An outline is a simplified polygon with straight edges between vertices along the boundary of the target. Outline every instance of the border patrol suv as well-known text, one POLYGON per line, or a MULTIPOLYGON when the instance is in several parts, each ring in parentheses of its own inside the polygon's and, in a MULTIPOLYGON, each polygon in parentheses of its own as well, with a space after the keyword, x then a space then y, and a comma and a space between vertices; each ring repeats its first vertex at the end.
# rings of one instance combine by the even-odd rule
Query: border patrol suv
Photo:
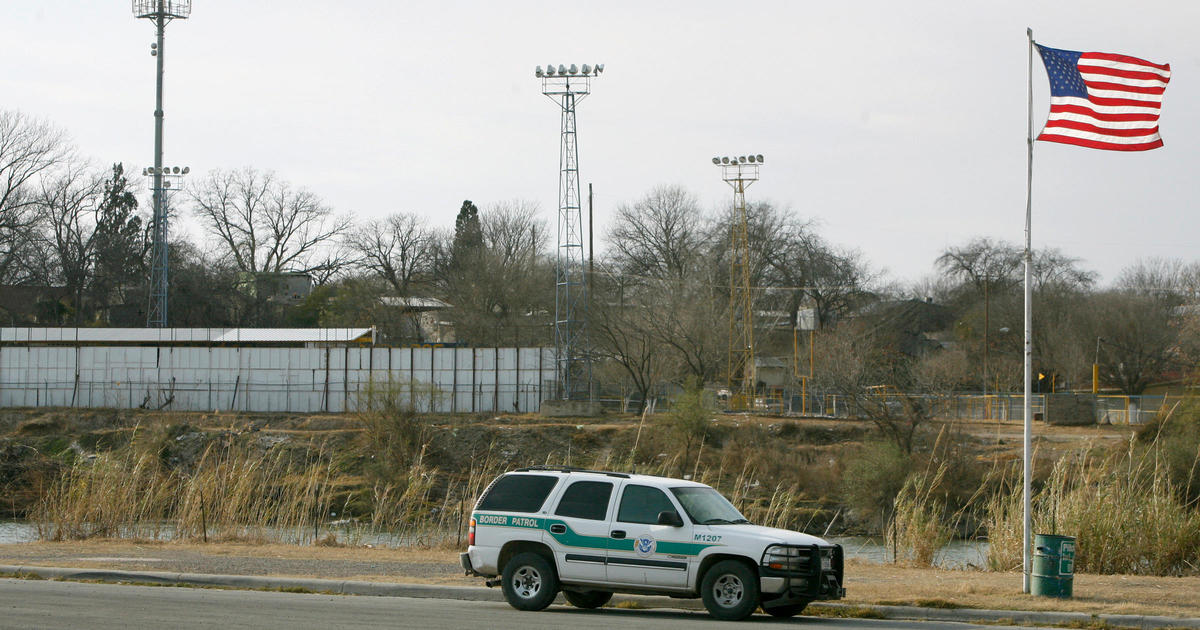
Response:
POLYGON ((500 585, 509 604, 520 610, 540 610, 550 605, 560 589, 569 603, 579 608, 596 608, 608 602, 614 592, 665 595, 684 598, 700 597, 709 613, 718 619, 737 620, 750 616, 758 607, 779 618, 798 614, 810 601, 844 597, 842 547, 799 532, 753 525, 722 495, 709 486, 691 481, 641 475, 566 468, 533 467, 502 474, 489 485, 475 506, 470 523, 467 551, 459 556, 466 574, 486 577, 488 586, 500 585))

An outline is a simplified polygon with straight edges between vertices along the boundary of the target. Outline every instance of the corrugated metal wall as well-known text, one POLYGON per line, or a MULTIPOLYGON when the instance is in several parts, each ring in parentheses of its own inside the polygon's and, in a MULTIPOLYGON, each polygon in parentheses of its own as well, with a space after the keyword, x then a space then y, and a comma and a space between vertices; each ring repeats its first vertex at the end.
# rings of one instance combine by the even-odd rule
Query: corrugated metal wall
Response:
POLYGON ((58 406, 173 409, 305 412, 340 412, 361 409, 389 397, 423 411, 454 412, 539 411, 541 399, 554 397, 555 363, 552 348, 399 348, 341 347, 317 348, 143 347, 34 347, 0 346, 0 407, 58 406))

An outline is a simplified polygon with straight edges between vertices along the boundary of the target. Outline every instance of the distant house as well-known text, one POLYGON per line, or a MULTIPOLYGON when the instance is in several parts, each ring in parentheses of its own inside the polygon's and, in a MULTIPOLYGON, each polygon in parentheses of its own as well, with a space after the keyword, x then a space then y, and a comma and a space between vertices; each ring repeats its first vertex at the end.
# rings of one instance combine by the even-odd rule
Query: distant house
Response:
POLYGON ((72 297, 68 288, 59 286, 19 285, 0 285, 0 325, 18 326, 31 324, 58 325, 62 324, 66 313, 66 302, 72 297))
POLYGON ((878 332, 891 338, 897 351, 912 357, 919 357, 930 351, 947 347, 947 340, 941 333, 953 325, 954 315, 951 309, 928 300, 909 299, 907 300, 885 300, 872 303, 853 314, 854 319, 870 322, 878 332))
POLYGON ((438 344, 448 344, 456 342, 453 323, 444 318, 444 312, 451 308, 450 304, 438 299, 429 297, 413 297, 385 296, 380 298, 380 302, 386 306, 392 307, 409 316, 415 328, 413 336, 425 343, 438 344))
POLYGON ((269 302, 287 305, 295 305, 304 301, 312 291, 313 279, 310 274, 299 272, 244 272, 239 274, 238 285, 239 290, 248 295, 263 299, 269 302))
POLYGON ((776 389, 791 386, 796 379, 792 357, 774 357, 756 356, 753 377, 756 383, 760 383, 768 389, 776 389))

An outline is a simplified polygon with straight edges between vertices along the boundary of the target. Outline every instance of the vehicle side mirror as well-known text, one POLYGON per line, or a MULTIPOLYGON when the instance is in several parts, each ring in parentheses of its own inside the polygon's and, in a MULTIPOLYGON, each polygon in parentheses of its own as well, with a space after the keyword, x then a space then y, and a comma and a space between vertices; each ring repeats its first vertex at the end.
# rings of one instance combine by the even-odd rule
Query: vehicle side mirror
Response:
POLYGON ((677 512, 673 510, 668 510, 662 511, 658 514, 657 524, 662 525, 667 525, 675 527, 682 527, 684 524, 683 520, 677 512))

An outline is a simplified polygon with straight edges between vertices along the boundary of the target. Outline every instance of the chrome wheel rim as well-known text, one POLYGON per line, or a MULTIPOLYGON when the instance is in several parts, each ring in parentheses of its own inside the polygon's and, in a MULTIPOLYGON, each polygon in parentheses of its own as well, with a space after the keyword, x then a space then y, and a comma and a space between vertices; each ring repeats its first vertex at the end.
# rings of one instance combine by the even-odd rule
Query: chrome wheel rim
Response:
POLYGON ((713 589, 714 601, 720 606, 726 608, 731 608, 737 606, 743 599, 745 590, 742 581, 736 575, 730 574, 723 574, 714 582, 713 589))
POLYGON ((541 588, 542 584, 542 578, 539 572, 534 568, 530 566, 521 566, 513 573, 512 580, 512 586, 515 593, 523 599, 528 599, 537 595, 541 588))

